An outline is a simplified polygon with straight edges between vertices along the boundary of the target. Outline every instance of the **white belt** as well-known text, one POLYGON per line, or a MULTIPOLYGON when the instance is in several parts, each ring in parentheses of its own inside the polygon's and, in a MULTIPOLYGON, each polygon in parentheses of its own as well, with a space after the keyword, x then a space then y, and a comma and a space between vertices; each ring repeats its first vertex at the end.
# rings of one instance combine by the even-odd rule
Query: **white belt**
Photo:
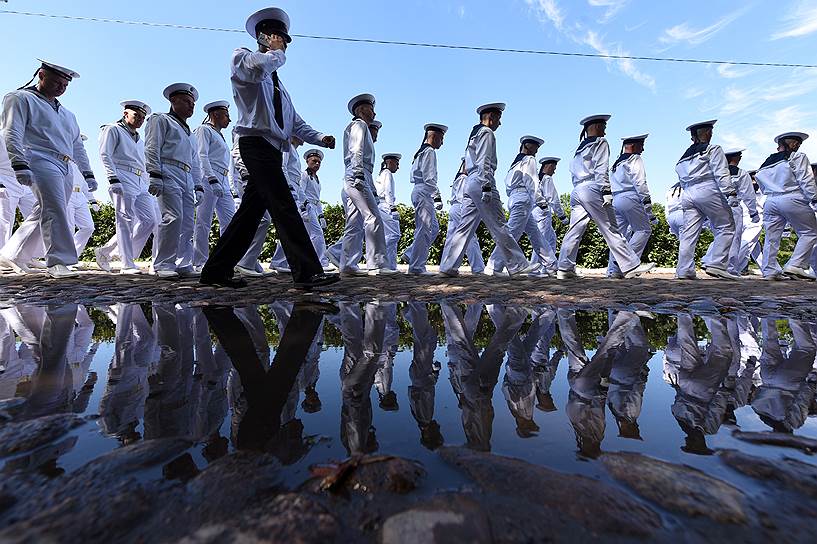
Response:
POLYGON ((681 187, 685 189, 686 188, 691 186, 694 185, 706 182, 709 182, 716 183, 716 180, 713 178, 699 178, 685 183, 681 183, 681 187))
POLYGON ((583 180, 577 181, 579 182, 574 182, 574 187, 577 187, 581 185, 587 184, 587 183, 595 181, 595 177, 591 177, 583 180))
POLYGON ((36 153, 40 153, 56 158, 60 161, 66 163, 71 161, 71 157, 67 155, 60 153, 56 152, 52 150, 35 147, 31 147, 30 150, 36 153))
POLYGON ((127 171, 132 173, 139 177, 141 177, 144 172, 143 170, 136 168, 130 166, 117 164, 115 162, 114 166, 118 169, 127 171))
POLYGON ((800 192, 800 188, 796 188, 792 189, 780 192, 767 192, 763 194, 768 198, 769 197, 785 196, 784 195, 800 192))
POLYGON ((183 170, 188 173, 192 170, 190 166, 185 163, 178 161, 174 159, 166 159, 162 158, 161 161, 164 164, 175 166, 183 170))

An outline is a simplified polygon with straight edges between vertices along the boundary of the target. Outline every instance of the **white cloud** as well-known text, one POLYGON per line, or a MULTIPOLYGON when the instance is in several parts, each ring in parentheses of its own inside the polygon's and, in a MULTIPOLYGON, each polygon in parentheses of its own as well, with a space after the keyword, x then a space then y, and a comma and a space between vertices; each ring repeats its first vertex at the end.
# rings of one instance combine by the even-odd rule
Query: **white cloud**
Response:
POLYGON ((561 31, 564 27, 565 17, 555 0, 526 0, 526 2, 535 12, 541 21, 549 21, 556 29, 561 31))
MULTIPOLYGON (((783 132, 794 130, 801 130, 813 134, 816 130, 817 113, 805 110, 800 105, 791 105, 775 110, 769 110, 759 114, 748 123, 733 123, 722 131, 716 131, 717 142, 724 147, 741 148, 746 148, 741 165, 745 170, 757 168, 768 155, 777 151, 773 140, 775 136, 783 132)), ((803 149, 808 155, 809 149, 803 149)))
POLYGON ((787 10, 788 14, 783 19, 784 23, 781 29, 770 36, 772 40, 805 36, 817 32, 817 0, 800 0, 794 9, 787 10))
MULTIPOLYGON (((639 70, 636 66, 634 61, 630 59, 607 59, 608 64, 615 62, 621 72, 630 77, 637 82, 653 90, 656 86, 655 78, 639 70)), ((583 39, 583 43, 590 46, 599 53, 605 55, 628 56, 629 52, 625 50, 619 45, 614 45, 612 49, 602 41, 601 37, 596 33, 592 31, 588 31, 583 39)))
POLYGON ((599 21, 601 23, 607 23, 622 9, 628 4, 630 0, 588 0, 588 5, 596 7, 602 7, 607 8, 599 21))
POLYGON ((689 87, 684 91, 683 95, 685 99, 692 99, 700 97, 704 95, 706 91, 704 89, 697 87, 689 87))
POLYGON ((466 9, 465 5, 459 5, 457 9, 457 13, 459 18, 462 19, 464 18, 466 13, 466 9))
POLYGON ((681 23, 665 30, 663 35, 659 39, 662 43, 673 44, 683 42, 693 45, 698 45, 707 41, 747 11, 747 6, 722 17, 713 24, 703 28, 696 29, 691 27, 688 22, 681 23))
POLYGON ((753 72, 753 69, 745 67, 741 67, 731 64, 717 64, 716 69, 717 73, 722 77, 728 79, 734 79, 743 77, 753 72))

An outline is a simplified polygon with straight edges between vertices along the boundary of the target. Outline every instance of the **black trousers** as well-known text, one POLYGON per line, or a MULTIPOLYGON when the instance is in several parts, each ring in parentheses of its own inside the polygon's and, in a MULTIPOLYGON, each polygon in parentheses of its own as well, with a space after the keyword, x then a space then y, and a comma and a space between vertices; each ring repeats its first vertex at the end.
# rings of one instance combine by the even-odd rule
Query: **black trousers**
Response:
POLYGON ((289 264, 294 281, 304 281, 323 270, 290 190, 283 170, 282 153, 261 137, 244 137, 239 140, 239 151, 249 176, 241 203, 232 220, 216 245, 202 271, 202 278, 232 278, 233 269, 249 248, 264 213, 268 211, 289 264))

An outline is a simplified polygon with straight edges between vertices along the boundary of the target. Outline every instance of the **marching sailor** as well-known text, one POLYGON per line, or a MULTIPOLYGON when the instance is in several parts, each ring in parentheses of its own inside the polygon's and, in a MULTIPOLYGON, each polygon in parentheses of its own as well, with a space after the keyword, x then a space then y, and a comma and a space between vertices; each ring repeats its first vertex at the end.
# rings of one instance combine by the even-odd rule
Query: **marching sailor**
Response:
POLYGON ((381 172, 375 181, 376 194, 379 200, 379 206, 384 226, 387 252, 387 268, 397 270, 397 258, 398 246, 401 236, 399 213, 396 203, 394 174, 399 170, 399 165, 402 155, 398 153, 387 153, 382 156, 381 172))
POLYGON ((505 109, 505 103, 489 103, 478 107, 476 111, 481 120, 471 131, 466 149, 465 164, 468 175, 465 186, 460 224, 446 241, 440 265, 440 273, 445 276, 456 276, 470 239, 474 236, 480 221, 484 222, 496 243, 501 258, 505 264, 509 275, 525 275, 538 268, 538 264, 531 265, 510 232, 504 219, 504 214, 494 175, 497 166, 496 143, 495 132, 501 124, 501 116, 505 109))
POLYGON ((41 65, 32 79, 37 78, 37 84, 27 85, 4 96, 0 125, 0 134, 4 141, 18 184, 30 187, 38 200, 34 208, 0 252, 0 263, 24 272, 29 271, 28 264, 45 247, 48 274, 56 278, 78 275, 67 267, 78 263, 73 237, 67 215, 67 206, 73 187, 73 178, 69 165, 72 160, 77 164, 90 190, 95 190, 97 186, 82 140, 75 116, 57 100, 66 90, 70 82, 80 76, 75 71, 41 60, 41 65))
POLYGON ((735 223, 731 208, 739 207, 739 201, 728 167, 728 163, 721 147, 710 143, 716 119, 687 126, 693 143, 684 153, 675 168, 678 175, 682 192, 683 225, 679 234, 679 251, 676 275, 678 279, 695 279, 695 249, 704 221, 709 220, 714 236, 708 260, 703 263, 705 272, 710 276, 726 279, 740 279, 727 271, 730 250, 735 232, 735 223))
POLYGON ((113 242, 95 250, 96 261, 103 270, 110 270, 110 255, 117 247, 122 264, 120 274, 140 274, 141 270, 136 266, 134 261, 144 244, 134 248, 137 234, 144 235, 145 242, 157 225, 155 203, 145 189, 143 182, 145 175, 145 161, 144 142, 137 131, 152 112, 147 104, 139 100, 126 100, 120 103, 124 110, 122 118, 115 123, 103 125, 99 138, 99 151, 101 161, 108 177, 110 195, 115 211, 115 220, 116 232, 113 242))
MULTIPOLYGON (((447 229, 446 240, 449 239, 458 227, 461 221, 461 213, 463 198, 467 176, 465 169, 465 157, 461 157, 461 165, 451 185, 451 195, 447 229)), ((476 274, 483 273, 485 269, 485 264, 476 234, 469 238, 466 246, 465 255, 468 260, 472 274, 476 274)))
POLYGON ((194 208, 201 203, 204 196, 199 156, 196 150, 196 141, 186 121, 192 116, 199 94, 195 87, 186 83, 174 83, 164 88, 163 95, 172 104, 169 113, 154 113, 146 120, 145 148, 146 168, 150 177, 149 193, 157 197, 161 215, 161 220, 158 229, 152 268, 159 278, 191 277, 197 275, 192 266, 193 252, 194 208))
POLYGON ((539 160, 540 167, 536 183, 537 206, 533 209, 532 216, 543 238, 547 257, 543 261, 535 252, 532 256, 532 262, 538 262, 541 268, 539 274, 545 276, 552 276, 557 274, 557 239, 552 220, 554 213, 564 227, 569 225, 569 220, 561 204, 561 200, 553 179, 558 163, 562 159, 558 157, 548 156, 539 160))
POLYGON ((615 214, 612 208, 613 197, 609 177, 609 144, 604 137, 610 115, 603 114, 586 117, 580 123, 583 127, 580 138, 581 142, 570 165, 570 170, 574 187, 571 196, 570 226, 563 240, 559 258, 557 277, 561 279, 578 278, 575 269, 580 243, 587 226, 592 218, 607 243, 621 270, 624 278, 636 277, 653 269, 654 263, 641 264, 639 256, 632 250, 616 226, 615 214))
POLYGON ((409 263, 408 273, 415 275, 432 275, 426 269, 429 251, 439 232, 439 224, 436 213, 442 210, 442 198, 437 185, 438 176, 436 150, 442 146, 448 127, 437 123, 429 123, 424 126, 424 139, 412 162, 409 179, 414 186, 411 197, 415 212, 415 230, 413 242, 405 253, 409 263))
POLYGON ((764 279, 779 280, 788 277, 811 280, 816 279, 808 270, 817 239, 817 188, 808 157, 798 150, 809 135, 801 132, 788 132, 776 136, 775 141, 779 151, 769 156, 757 172, 756 178, 766 198, 763 215, 765 231, 763 252, 762 271, 764 279), (783 232, 788 222, 797 234, 797 243, 787 264, 781 269, 777 259, 783 232))
MULTIPOLYGON (((622 138, 622 152, 613 165, 611 176, 611 187, 613 194, 613 206, 619 230, 626 239, 631 249, 640 259, 651 235, 651 224, 658 223, 652 211, 652 202, 646 179, 646 173, 642 155, 647 134, 622 138)), ((621 278, 622 274, 611 250, 610 254, 607 275, 612 278, 621 278)))
POLYGON ((324 230, 327 226, 321 201, 321 187, 318 175, 324 156, 321 150, 313 148, 306 151, 303 156, 306 163, 306 169, 302 172, 300 183, 307 209, 308 217, 305 224, 314 248, 324 270, 333 272, 334 268, 326 257, 326 242, 324 236, 324 230))
POLYGON ((248 178, 241 203, 232 221, 217 243, 202 271, 201 283, 239 288, 247 284, 243 279, 233 279, 234 269, 250 247, 265 212, 269 212, 291 268, 295 287, 306 289, 337 282, 337 275, 325 275, 291 194, 283 168, 283 153, 290 149, 289 140, 293 135, 314 145, 334 148, 335 137, 317 132, 296 113, 289 94, 280 81, 278 70, 286 63, 286 50, 292 39, 289 34, 290 22, 288 15, 280 8, 265 8, 251 15, 244 26, 260 47, 254 52, 242 47, 233 53, 231 65, 231 79, 238 116, 235 129, 241 158, 248 173, 248 178))
POLYGON ((24 218, 27 214, 23 212, 23 208, 22 199, 27 195, 32 196, 29 189, 19 184, 17 180, 6 150, 4 138, 0 138, 0 249, 6 243, 11 236, 15 221, 16 212, 19 207, 24 218))
POLYGON ((736 226, 735 236, 731 245, 727 271, 734 275, 741 276, 745 265, 740 266, 742 240, 745 232, 748 228, 748 223, 744 221, 744 216, 748 213, 751 223, 760 225, 760 216, 757 210, 757 201, 752 179, 748 172, 738 167, 744 149, 728 150, 724 153, 729 164, 730 174, 739 198, 741 205, 732 209, 732 211, 736 226))
POLYGON ((209 240, 214 210, 218 220, 220 234, 225 231, 235 212, 235 207, 229 183, 230 149, 222 132, 231 123, 228 101, 221 100, 206 104, 204 108, 207 118, 194 132, 203 181, 202 185, 205 189, 201 204, 196 208, 193 265, 199 271, 206 261, 209 253, 209 240))
MULTIPOLYGON (((71 162, 71 168, 73 179, 73 186, 67 209, 68 221, 73 237, 76 252, 78 257, 82 254, 95 229, 95 225, 90 210, 99 211, 100 207, 94 195, 90 190, 76 163, 71 162)), ((83 142, 87 141, 87 137, 82 133, 81 138, 83 142)))

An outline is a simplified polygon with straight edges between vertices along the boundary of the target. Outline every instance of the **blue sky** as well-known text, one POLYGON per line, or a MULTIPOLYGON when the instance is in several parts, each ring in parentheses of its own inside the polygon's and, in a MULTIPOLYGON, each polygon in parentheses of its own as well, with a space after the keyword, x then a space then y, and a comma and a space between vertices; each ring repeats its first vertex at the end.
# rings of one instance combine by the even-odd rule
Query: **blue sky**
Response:
MULTIPOLYGON (((726 147, 747 147, 742 166, 755 169, 774 148, 771 137, 785 130, 802 130, 816 135, 802 148, 817 162, 817 70, 625 61, 459 51, 295 39, 281 76, 302 116, 317 129, 340 137, 349 119, 345 104, 355 93, 372 92, 377 96, 377 116, 384 124, 376 152, 400 152, 407 158, 397 176, 398 200, 410 204, 409 160, 420 144, 423 123, 438 122, 452 127, 438 155, 441 191, 446 196, 480 103, 500 100, 509 104, 498 134, 499 184, 517 151, 519 136, 530 132, 546 139, 540 155, 572 156, 580 130, 577 120, 592 113, 612 113, 608 135, 614 157, 618 152, 620 136, 650 132, 644 157, 654 200, 662 202, 665 189, 677 180, 673 166, 689 142, 684 126, 702 119, 719 118, 714 141, 726 147)), ((292 17, 291 33, 517 48, 813 64, 817 41, 817 0, 650 2, 642 0, 374 1, 299 0, 278 2, 292 17)), ((98 178, 104 178, 95 145, 99 126, 119 118, 121 99, 138 97, 160 111, 168 107, 160 92, 169 82, 188 81, 200 88, 200 104, 230 97, 229 60, 233 48, 254 45, 248 35, 46 19, 0 14, 0 25, 6 46, 0 83, 4 93, 27 82, 40 57, 74 68, 83 76, 71 84, 62 102, 76 114, 83 132, 90 136, 89 150, 98 178)), ((4 9, 241 29, 248 14, 269 4, 261 1, 131 2, 108 0, 11 0, 0 5, 4 9)), ((329 152, 321 172, 324 200, 337 203, 341 184, 342 152, 329 152)), ((571 185, 565 162, 555 176, 560 192, 569 192, 571 185)), ((199 124, 203 116, 199 108, 190 122, 199 124)), ((106 200, 105 183, 98 195, 106 200)))

